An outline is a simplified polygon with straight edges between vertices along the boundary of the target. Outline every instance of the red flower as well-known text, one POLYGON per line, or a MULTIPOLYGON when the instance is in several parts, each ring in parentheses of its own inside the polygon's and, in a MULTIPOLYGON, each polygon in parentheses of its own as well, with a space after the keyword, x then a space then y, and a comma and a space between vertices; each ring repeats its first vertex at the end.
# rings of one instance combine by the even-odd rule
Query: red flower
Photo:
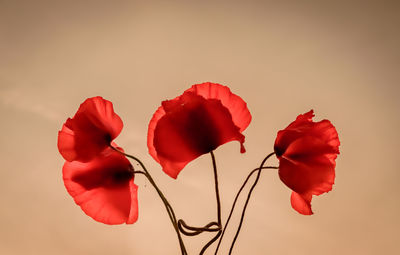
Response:
POLYGON ((150 155, 163 166, 163 171, 173 178, 177 178, 178 174, 184 167, 188 163, 201 155, 209 152, 221 145, 234 140, 239 141, 241 145, 241 153, 245 152, 243 145, 245 138, 242 133, 247 127, 251 120, 251 115, 245 102, 238 96, 232 93, 228 87, 219 84, 207 83, 194 85, 180 96, 176 97, 175 99, 164 101, 154 114, 149 124, 148 133, 148 147, 150 155))
POLYGON ((73 162, 66 161, 63 168, 63 178, 65 186, 68 192, 85 213, 97 221, 107 224, 120 224, 124 223, 131 224, 137 221, 138 215, 137 187, 134 183, 134 178, 133 167, 125 156, 111 148, 107 148, 91 160, 86 162, 71 161, 73 162))
POLYGON ((112 103, 100 97, 92 97, 94 98, 89 98, 82 103, 74 117, 71 119, 67 119, 58 135, 58 149, 62 156, 68 161, 79 161, 86 162, 97 156, 100 152, 109 146, 112 140, 116 138, 122 130, 123 124, 119 116, 114 112, 112 103))
POLYGON ((112 140, 118 136, 122 129, 123 124, 119 116, 114 113, 112 103, 100 97, 94 97, 86 100, 82 103, 74 117, 66 121, 58 135, 58 148, 61 154, 66 160, 63 169, 63 180, 68 192, 87 215, 100 222, 107 224, 120 224, 124 223, 131 224, 137 221, 138 213, 137 188, 133 181, 134 177, 133 167, 124 155, 110 148, 112 140))
POLYGON ((279 174, 280 178, 289 188, 293 190, 291 197, 291 203, 293 208, 300 213, 306 215, 312 215, 311 204, 312 195, 319 195, 331 190, 334 183, 335 175, 336 158, 339 153, 339 147, 340 143, 336 129, 329 120, 323 120, 319 122, 313 122, 312 119, 314 117, 313 110, 309 112, 298 116, 296 120, 283 130, 278 132, 274 147, 275 152, 279 161, 279 174))

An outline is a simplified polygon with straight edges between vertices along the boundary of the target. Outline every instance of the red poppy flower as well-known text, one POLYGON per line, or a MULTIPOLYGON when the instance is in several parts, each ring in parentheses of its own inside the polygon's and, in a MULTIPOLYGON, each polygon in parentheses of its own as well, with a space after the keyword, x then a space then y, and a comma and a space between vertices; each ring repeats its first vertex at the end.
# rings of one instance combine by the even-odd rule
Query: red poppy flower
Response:
POLYGON ((124 223, 131 224, 137 221, 138 215, 137 187, 134 183, 134 177, 133 168, 128 159, 120 153, 108 147, 91 160, 87 162, 71 161, 73 162, 66 161, 63 168, 63 178, 65 186, 68 192, 85 213, 97 221, 107 224, 120 224, 124 223))
POLYGON ((251 115, 245 102, 238 96, 232 93, 228 87, 219 84, 207 83, 194 85, 180 96, 176 97, 175 99, 164 101, 154 114, 149 124, 148 133, 148 147, 150 155, 163 166, 163 171, 173 178, 177 178, 178 174, 184 167, 188 163, 201 155, 209 152, 221 145, 234 140, 239 141, 241 145, 241 153, 245 152, 243 145, 245 138, 242 133, 247 127, 251 120, 251 115))
POLYGON ((300 213, 305 215, 309 215, 313 214, 311 207, 311 200, 313 195, 319 195, 331 190, 334 183, 335 175, 336 158, 339 153, 339 147, 340 143, 336 129, 329 120, 323 120, 319 122, 312 122, 314 116, 313 109, 309 112, 298 116, 296 120, 283 130, 278 132, 274 147, 275 152, 279 161, 279 174, 280 178, 289 188, 293 190, 291 197, 291 203, 293 208, 300 213))
POLYGON ((110 145, 111 141, 117 137, 122 130, 123 124, 119 116, 114 112, 112 103, 100 97, 93 97, 85 100, 80 106, 74 117, 71 119, 67 119, 58 135, 58 149, 62 156, 68 161, 78 161, 87 162, 99 154, 103 150, 110 145))

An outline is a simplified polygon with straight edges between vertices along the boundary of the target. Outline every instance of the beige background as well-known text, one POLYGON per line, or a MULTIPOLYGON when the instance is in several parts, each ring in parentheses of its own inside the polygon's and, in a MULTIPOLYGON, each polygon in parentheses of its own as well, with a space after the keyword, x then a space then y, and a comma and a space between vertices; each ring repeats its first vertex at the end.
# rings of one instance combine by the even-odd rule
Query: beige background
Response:
MULTIPOLYGON (((224 220, 233 199, 234 193, 251 168, 257 166, 264 156, 272 150, 276 132, 285 127, 299 114, 314 108, 317 120, 329 118, 337 128, 342 143, 337 164, 337 176, 333 191, 313 200, 314 216, 308 217, 297 214, 289 205, 290 190, 281 183, 276 172, 265 172, 252 198, 244 226, 234 254, 294 254, 298 255, 343 254, 399 254, 400 205, 399 200, 399 130, 400 10, 398 1, 299 1, 274 3, 265 1, 185 1, 181 2, 167 1, 142 3, 109 1, 0 1, 0 160, 0 254, 97 254, 179 254, 176 237, 161 203, 148 181, 139 176, 135 181, 140 187, 139 198, 140 212, 139 221, 133 225, 109 226, 98 223, 87 217, 73 201, 64 188, 61 175, 63 160, 56 148, 57 133, 68 116, 72 116, 85 98, 100 95, 112 101, 125 126, 116 142, 128 152, 142 158, 174 206, 178 216, 195 225, 203 225, 216 218, 210 157, 206 155, 188 165, 176 182, 162 173, 158 164, 147 154, 146 139, 148 121, 162 100, 173 98, 193 84, 209 80, 230 86, 231 90, 247 101, 254 120, 245 132, 247 153, 240 156, 238 142, 219 147, 216 153, 220 175, 224 220)), ((200 237, 185 240, 191 254, 198 254, 199 249, 211 236, 205 234, 200 237)), ((220 254, 225 254, 233 235, 233 227, 228 234, 220 254)))

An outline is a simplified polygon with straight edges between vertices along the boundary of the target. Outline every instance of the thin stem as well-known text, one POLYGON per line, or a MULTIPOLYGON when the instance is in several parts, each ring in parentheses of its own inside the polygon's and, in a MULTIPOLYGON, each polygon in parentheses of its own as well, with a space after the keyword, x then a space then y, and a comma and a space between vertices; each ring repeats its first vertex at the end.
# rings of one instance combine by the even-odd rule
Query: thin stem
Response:
POLYGON ((112 146, 110 146, 112 149, 122 154, 127 157, 132 159, 139 163, 139 164, 144 172, 138 171, 134 171, 144 174, 155 189, 162 200, 175 230, 176 231, 179 242, 182 255, 187 255, 187 252, 180 233, 179 231, 177 222, 175 214, 170 204, 164 195, 158 187, 150 174, 144 165, 139 159, 134 156, 125 153, 112 146))
POLYGON ((205 254, 204 253, 208 247, 218 239, 221 234, 221 230, 219 230, 216 236, 207 243, 202 249, 199 255, 205 254))
POLYGON ((147 174, 143 171, 140 171, 136 170, 132 172, 135 174, 141 174, 145 175, 147 174))
POLYGON ((218 223, 221 227, 221 207, 219 191, 218 178, 216 163, 215 157, 213 151, 210 152, 212 158, 213 170, 214 174, 215 186, 216 197, 217 205, 217 209, 218 223))
POLYGON ((216 163, 215 157, 213 151, 210 152, 211 155, 213 167, 214 177, 215 185, 215 189, 217 205, 217 222, 219 227, 218 232, 202 249, 199 255, 201 255, 205 252, 208 247, 218 239, 221 234, 221 221, 222 223, 221 216, 221 207, 219 191, 218 178, 216 163))
POLYGON ((232 243, 229 251, 229 255, 231 255, 233 248, 241 229, 243 222, 246 210, 252 193, 259 180, 261 172, 261 170, 263 167, 265 163, 271 156, 275 154, 274 152, 273 152, 268 155, 264 159, 260 165, 259 170, 257 173, 257 175, 256 179, 251 188, 248 195, 243 209, 238 228, 232 243))
POLYGON ((181 232, 185 235, 190 236, 194 236, 206 231, 207 232, 215 232, 220 230, 221 229, 217 222, 211 222, 205 226, 203 227, 195 227, 189 226, 181 219, 179 220, 178 221, 178 227, 181 232), (185 228, 189 230, 193 232, 191 232, 187 231, 183 228, 185 228), (212 226, 217 226, 216 228, 212 228, 212 226))
POLYGON ((252 175, 256 172, 263 169, 278 169, 278 167, 270 166, 265 166, 267 167, 257 168, 252 170, 249 174, 237 193, 233 203, 228 217, 224 225, 220 239, 219 239, 215 253, 215 255, 216 255, 218 251, 224 235, 231 218, 235 207, 239 197, 242 191, 246 185, 252 175))
POLYGON ((196 227, 188 226, 182 219, 177 222, 181 224, 181 225, 187 229, 194 231, 198 231, 200 230, 213 232, 218 230, 218 228, 214 228, 215 229, 210 228, 213 226, 217 226, 218 227, 218 223, 216 222, 212 222, 208 223, 205 227, 196 227))

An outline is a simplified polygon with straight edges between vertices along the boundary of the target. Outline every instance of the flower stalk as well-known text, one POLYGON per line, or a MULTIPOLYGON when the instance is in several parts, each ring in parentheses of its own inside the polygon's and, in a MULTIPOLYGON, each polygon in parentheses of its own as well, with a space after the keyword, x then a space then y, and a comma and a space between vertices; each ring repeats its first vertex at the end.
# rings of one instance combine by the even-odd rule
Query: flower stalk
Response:
POLYGON ((178 226, 175 213, 172 207, 167 199, 155 182, 151 175, 148 171, 147 169, 141 161, 136 157, 125 153, 112 146, 111 147, 112 149, 122 154, 127 157, 132 159, 139 163, 143 171, 144 172, 140 172, 143 173, 155 189, 159 196, 163 202, 175 231, 177 234, 178 239, 182 255, 187 255, 187 252, 181 235, 178 226))

